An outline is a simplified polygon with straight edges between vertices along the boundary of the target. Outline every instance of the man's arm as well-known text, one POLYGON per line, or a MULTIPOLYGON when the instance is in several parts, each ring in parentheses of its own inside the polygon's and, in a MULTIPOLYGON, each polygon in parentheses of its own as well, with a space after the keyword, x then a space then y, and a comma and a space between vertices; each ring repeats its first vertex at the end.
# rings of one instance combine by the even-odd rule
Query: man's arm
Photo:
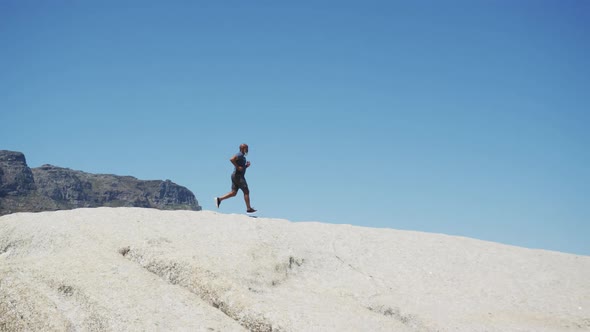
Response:
POLYGON ((238 155, 234 155, 231 159, 230 157, 230 161, 238 171, 242 171, 242 167, 237 164, 238 157, 236 156, 238 155))

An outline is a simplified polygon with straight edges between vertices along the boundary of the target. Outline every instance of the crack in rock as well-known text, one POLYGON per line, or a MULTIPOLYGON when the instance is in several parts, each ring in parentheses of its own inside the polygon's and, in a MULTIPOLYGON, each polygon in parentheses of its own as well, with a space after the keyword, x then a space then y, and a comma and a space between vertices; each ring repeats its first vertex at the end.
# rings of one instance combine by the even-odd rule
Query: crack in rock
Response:
POLYGON ((235 286, 227 282, 221 277, 210 271, 196 267, 191 263, 158 258, 148 251, 131 247, 119 248, 119 253, 128 260, 138 264, 148 271, 158 276, 171 284, 180 286, 188 290, 198 296, 212 307, 218 309, 230 318, 249 330, 255 332, 273 332, 284 330, 278 326, 274 325, 266 319, 262 313, 256 312, 248 308, 243 304, 234 298, 229 298, 228 294, 236 294, 235 286))
POLYGON ((294 273, 296 267, 301 267, 304 263, 306 259, 295 258, 297 257, 290 256, 288 262, 275 265, 275 272, 281 274, 281 278, 279 279, 272 280, 271 285, 276 286, 280 285, 286 281, 291 273, 294 273))
POLYGON ((390 317, 403 324, 417 331, 428 331, 419 320, 417 317, 411 314, 403 314, 399 308, 393 308, 388 306, 378 305, 368 306, 369 310, 383 315, 387 317, 390 317))

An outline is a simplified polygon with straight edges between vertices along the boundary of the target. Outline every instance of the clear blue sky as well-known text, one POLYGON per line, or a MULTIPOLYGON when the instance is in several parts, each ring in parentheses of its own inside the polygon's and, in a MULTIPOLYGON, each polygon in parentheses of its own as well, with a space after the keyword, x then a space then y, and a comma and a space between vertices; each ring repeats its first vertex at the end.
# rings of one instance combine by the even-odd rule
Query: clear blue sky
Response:
MULTIPOLYGON (((214 209, 213 197, 229 192, 232 167, 229 160, 243 141, 250 145, 248 180, 252 191, 252 203, 261 216, 423 231, 465 236, 510 244, 590 255, 590 1, 342 1, 52 1, 4 0, 0 2, 0 148, 24 152, 31 168, 47 163, 89 172, 131 175, 141 179, 168 179, 192 189, 204 209, 214 209)), ((222 203, 221 212, 244 213, 242 195, 222 203)))

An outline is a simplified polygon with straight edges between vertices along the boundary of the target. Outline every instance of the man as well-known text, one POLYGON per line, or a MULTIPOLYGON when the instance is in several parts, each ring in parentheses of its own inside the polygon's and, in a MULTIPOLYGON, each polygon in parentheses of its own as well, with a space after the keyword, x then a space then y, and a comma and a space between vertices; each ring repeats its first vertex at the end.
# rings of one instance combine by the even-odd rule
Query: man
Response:
POLYGON ((250 162, 245 160, 248 153, 248 144, 241 144, 239 148, 239 152, 230 159, 231 163, 234 165, 235 169, 231 176, 232 184, 232 188, 230 192, 225 195, 221 197, 215 197, 215 202, 218 209, 223 200, 236 196, 238 189, 242 190, 247 209, 247 213, 251 214, 257 211, 251 207, 250 203, 249 190, 245 177, 246 168, 250 167, 250 162))

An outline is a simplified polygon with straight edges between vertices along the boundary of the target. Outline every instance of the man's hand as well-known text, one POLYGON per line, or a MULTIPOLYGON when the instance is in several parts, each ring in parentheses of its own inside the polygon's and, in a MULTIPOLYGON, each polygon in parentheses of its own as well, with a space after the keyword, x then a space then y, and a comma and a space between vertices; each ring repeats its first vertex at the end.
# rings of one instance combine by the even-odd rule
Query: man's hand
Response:
POLYGON ((247 161, 246 166, 246 168, 250 167, 251 164, 250 161, 247 161))

